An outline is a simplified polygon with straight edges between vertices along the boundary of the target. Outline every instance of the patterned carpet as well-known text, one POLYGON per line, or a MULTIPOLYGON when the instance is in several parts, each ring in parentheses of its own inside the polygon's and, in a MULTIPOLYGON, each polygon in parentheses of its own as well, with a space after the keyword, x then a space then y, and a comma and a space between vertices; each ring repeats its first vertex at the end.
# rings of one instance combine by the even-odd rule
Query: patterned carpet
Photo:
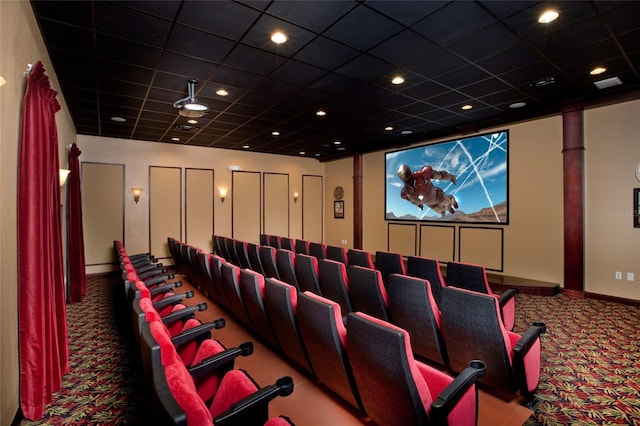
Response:
MULTIPOLYGON (((537 394, 543 401, 525 425, 640 425, 640 308, 590 299, 579 300, 560 296, 550 297, 526 295, 518 295, 515 331, 522 332, 534 321, 546 321, 548 332, 542 338, 542 370, 540 387, 537 394)), ((22 421, 19 425, 124 425, 147 424, 152 405, 142 374, 138 355, 130 337, 131 324, 121 296, 121 287, 117 278, 99 277, 88 277, 87 298, 81 303, 69 305, 67 309, 68 316, 71 372, 63 377, 63 388, 54 395, 54 403, 46 410, 44 419, 36 422, 22 421)))
POLYGON ((150 424, 143 419, 152 411, 151 394, 143 390, 146 386, 139 357, 132 339, 130 315, 124 307, 124 295, 121 283, 117 277, 87 277, 87 297, 80 303, 67 305, 70 363, 70 372, 63 377, 61 389, 53 395, 53 405, 47 408, 42 419, 34 422, 23 420, 19 425, 131 425, 150 424))
POLYGON ((590 299, 575 299, 562 296, 551 297, 520 295, 518 299, 516 331, 521 332, 534 321, 539 320, 546 322, 548 331, 542 338, 542 371, 538 395, 543 401, 526 425, 640 425, 640 307, 630 306, 590 299))

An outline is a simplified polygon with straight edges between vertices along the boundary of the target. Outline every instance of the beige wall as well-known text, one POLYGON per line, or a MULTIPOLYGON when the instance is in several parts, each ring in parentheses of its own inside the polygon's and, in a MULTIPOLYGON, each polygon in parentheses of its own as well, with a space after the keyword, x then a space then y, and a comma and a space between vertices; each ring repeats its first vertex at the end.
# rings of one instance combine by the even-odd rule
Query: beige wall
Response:
MULTIPOLYGON (((26 82, 23 73, 29 64, 42 60, 54 90, 60 89, 41 37, 29 1, 0 1, 0 75, 7 80, 6 86, 0 87, 0 187, 2 200, 0 206, 0 292, 3 296, 3 302, 0 306, 0 424, 6 425, 10 424, 17 411, 19 402, 18 393, 17 286, 17 260, 16 256, 17 236, 16 230, 17 168, 21 106, 26 82)), ((63 99, 61 95, 57 97, 63 107, 56 117, 60 147, 60 167, 67 167, 67 152, 64 146, 75 141, 75 131, 63 99)))
POLYGON ((324 210, 326 227, 325 232, 325 243, 329 245, 340 246, 348 248, 353 248, 353 234, 354 203, 353 178, 353 158, 348 158, 326 163, 325 168, 325 183, 324 210), (334 218, 334 200, 333 191, 336 186, 342 186, 344 190, 343 200, 344 202, 344 219, 334 218))
MULTIPOLYGON (((510 129, 510 174, 509 178, 510 224, 504 227, 504 274, 563 283, 563 220, 562 153, 562 119, 558 116, 486 130, 510 129)), ((364 155, 363 200, 363 248, 368 251, 387 250, 388 244, 387 237, 388 223, 384 218, 384 151, 364 155)), ((330 180, 334 171, 341 174, 343 182, 347 182, 346 176, 352 176, 353 168, 347 168, 348 163, 340 164, 334 163, 327 164, 326 177, 330 180)), ((340 238, 329 226, 325 233, 327 241, 340 238)), ((455 255, 457 261, 459 229, 455 229, 455 255)), ((353 224, 351 219, 351 230, 343 229, 339 233, 353 233, 353 224)), ((450 247, 451 242, 446 240, 446 246, 450 247)), ((333 186, 327 184, 327 192, 333 186)), ((424 248, 419 239, 417 245, 424 248)), ((420 237, 418 226, 416 238, 420 237)), ((353 184, 348 189, 352 191, 353 184)), ((447 232, 441 235, 451 235, 447 232)))
POLYGON ((640 99, 636 101, 585 111, 585 158, 586 180, 585 185, 586 203, 585 207, 586 215, 585 291, 637 300, 640 300, 640 228, 633 228, 633 188, 640 188, 640 183, 635 176, 635 168, 640 162, 640 99), (622 271, 622 280, 615 279, 615 271, 622 271), (634 281, 627 281, 627 272, 634 273, 634 281))
MULTIPOLYGON (((98 162, 125 165, 124 187, 126 191, 124 206, 125 245, 128 251, 133 253, 149 251, 149 166, 214 169, 214 228, 217 235, 232 236, 231 215, 233 196, 231 165, 238 166, 244 171, 253 172, 285 173, 289 175, 290 192, 299 192, 302 198, 302 175, 324 175, 324 165, 314 159, 236 151, 171 144, 166 144, 78 135, 78 145, 82 152, 80 162, 98 162), (134 186, 141 186, 144 191, 139 203, 135 204, 128 190, 134 186), (218 190, 223 187, 229 190, 225 203, 220 202, 218 190)), ((294 203, 292 197, 288 196, 290 213, 289 220, 290 237, 300 238, 302 231, 302 202, 294 203)), ((88 273, 98 272, 111 269, 105 266, 86 269, 88 273)), ((93 231, 85 228, 85 240, 88 245, 93 231)), ((201 232, 210 234, 208 229, 201 232)), ((180 239, 184 236, 173 236, 180 239)), ((184 211, 182 215, 183 221, 185 217, 184 211)), ((259 235, 255 235, 256 243, 259 235)))

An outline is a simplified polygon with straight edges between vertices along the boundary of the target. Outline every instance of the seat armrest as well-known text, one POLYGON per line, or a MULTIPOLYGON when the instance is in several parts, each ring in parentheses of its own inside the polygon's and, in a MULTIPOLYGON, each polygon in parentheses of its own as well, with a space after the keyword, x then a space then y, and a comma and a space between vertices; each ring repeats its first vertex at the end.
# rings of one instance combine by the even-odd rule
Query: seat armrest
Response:
POLYGON ((250 356, 253 352, 253 342, 246 342, 237 347, 227 349, 224 351, 206 358, 196 365, 188 368, 191 375, 194 379, 196 379, 224 367, 227 371, 232 369, 234 365, 234 360, 239 356, 250 356))
POLYGON ((500 308, 501 307, 503 307, 507 302, 513 298, 519 293, 519 289, 515 288, 510 288, 500 294, 498 299, 500 308))
POLYGON ((141 280, 145 280, 156 276, 159 275, 167 273, 167 269, 165 268, 155 268, 141 273, 136 270, 136 272, 138 276, 141 280))
POLYGON ((520 338, 516 343, 513 350, 515 355, 523 358, 540 335, 546 332, 546 324, 539 322, 537 322, 532 324, 526 332, 522 334, 520 338))
MULTIPOLYGON (((164 274, 166 275, 161 275, 155 276, 146 280, 145 280, 141 278, 147 287, 164 282, 173 278, 174 278, 174 274, 164 274)), ((178 287, 182 285, 182 281, 177 281, 175 286, 178 287)))
POLYGON ((486 373, 486 365, 483 361, 477 360, 472 360, 466 369, 459 374, 446 388, 442 390, 436 399, 431 405, 431 413, 430 415, 433 425, 446 425, 448 416, 461 398, 476 382, 478 378, 484 377, 486 373))
POLYGON ((174 323, 179 320, 183 320, 195 317, 195 312, 199 311, 203 311, 207 309, 207 303, 203 302, 199 304, 194 306, 189 306, 182 309, 177 310, 166 315, 161 318, 164 324, 168 326, 174 323))
POLYGON ((161 309, 169 305, 173 305, 173 304, 181 302, 185 298, 189 298, 194 296, 194 292, 190 290, 184 293, 175 294, 173 295, 164 297, 163 299, 153 303, 154 308, 157 310, 161 309))
POLYGON ((172 283, 167 283, 165 284, 161 284, 151 289, 149 289, 150 296, 155 296, 159 294, 166 293, 173 290, 176 286, 172 283))
POLYGON ((210 331, 213 329, 218 329, 224 327, 224 319, 220 319, 210 322, 204 323, 196 327, 186 330, 178 335, 171 338, 173 344, 177 347, 192 340, 202 338, 207 338, 211 335, 210 331))
POLYGON ((231 408, 214 419, 215 426, 246 425, 253 425, 264 424, 268 418, 268 406, 269 402, 278 396, 287 396, 291 394, 294 388, 293 379, 288 376, 279 378, 274 385, 265 386, 251 395, 232 405, 231 408))

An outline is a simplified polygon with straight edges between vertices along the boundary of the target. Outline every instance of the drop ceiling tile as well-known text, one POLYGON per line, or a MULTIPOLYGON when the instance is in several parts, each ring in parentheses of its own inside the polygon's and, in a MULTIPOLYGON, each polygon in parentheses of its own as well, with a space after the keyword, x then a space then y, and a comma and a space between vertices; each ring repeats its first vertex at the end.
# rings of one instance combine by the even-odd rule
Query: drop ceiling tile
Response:
POLYGON ((383 15, 366 7, 361 2, 357 7, 353 9, 346 15, 325 31, 324 35, 337 41, 345 44, 356 49, 365 51, 376 45, 401 30, 402 26, 387 18, 383 15), (357 31, 353 30, 357 27, 357 31))
POLYGON ((260 12, 252 8, 242 4, 234 2, 218 1, 214 3, 201 1, 191 1, 185 3, 178 17, 178 22, 182 24, 220 36, 232 40, 238 40, 247 31, 260 15, 260 12))
POLYGON ((175 26, 167 43, 166 49, 173 52, 210 62, 220 63, 235 45, 235 43, 221 37, 180 25, 175 26))
POLYGON ((95 28, 98 33, 107 34, 120 39, 132 41, 157 48, 161 48, 164 46, 172 26, 171 20, 161 18, 129 8, 123 5, 110 2, 94 2, 95 14, 95 28))
POLYGON ((343 15, 357 4, 344 1, 332 1, 326 2, 314 1, 310 2, 290 1, 282 1, 280 2, 270 2, 267 13, 288 22, 294 22, 299 26, 307 29, 316 33, 321 33, 343 15))
POLYGON ((494 19, 482 8, 474 2, 462 1, 464 2, 450 2, 446 6, 439 9, 424 19, 413 25, 411 29, 433 42, 441 46, 446 46, 481 29, 494 23, 494 19))

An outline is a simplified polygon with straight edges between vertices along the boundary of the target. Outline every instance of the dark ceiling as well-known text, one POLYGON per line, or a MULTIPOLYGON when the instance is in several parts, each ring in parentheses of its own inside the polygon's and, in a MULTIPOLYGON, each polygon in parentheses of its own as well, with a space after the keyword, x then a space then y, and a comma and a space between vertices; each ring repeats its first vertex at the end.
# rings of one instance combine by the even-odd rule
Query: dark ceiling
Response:
POLYGON ((568 105, 603 102, 613 97, 636 96, 640 89, 640 2, 634 1, 277 1, 31 1, 73 121, 79 134, 311 157, 323 161, 486 128, 557 112, 568 105), (195 96, 210 109, 189 131, 179 126, 189 124, 172 103, 187 96, 187 79, 196 79, 195 96), (553 7, 561 14, 557 20, 547 25, 537 23, 540 12, 553 7), (593 82, 618 77, 623 84, 599 90, 593 82), (280 46, 270 41, 271 32, 281 29, 290 39, 280 46), (589 72, 595 66, 607 67, 607 72, 593 77, 589 72), (396 86, 389 81, 396 75, 403 75, 406 83, 396 86), (220 87, 228 91, 226 98, 215 94, 220 87), (328 113, 323 118, 314 114, 320 107, 328 113), (516 109, 509 107, 518 101, 527 105, 516 109), (126 118, 124 123, 113 122, 112 117, 126 118), (466 103, 474 108, 461 110, 466 103))

